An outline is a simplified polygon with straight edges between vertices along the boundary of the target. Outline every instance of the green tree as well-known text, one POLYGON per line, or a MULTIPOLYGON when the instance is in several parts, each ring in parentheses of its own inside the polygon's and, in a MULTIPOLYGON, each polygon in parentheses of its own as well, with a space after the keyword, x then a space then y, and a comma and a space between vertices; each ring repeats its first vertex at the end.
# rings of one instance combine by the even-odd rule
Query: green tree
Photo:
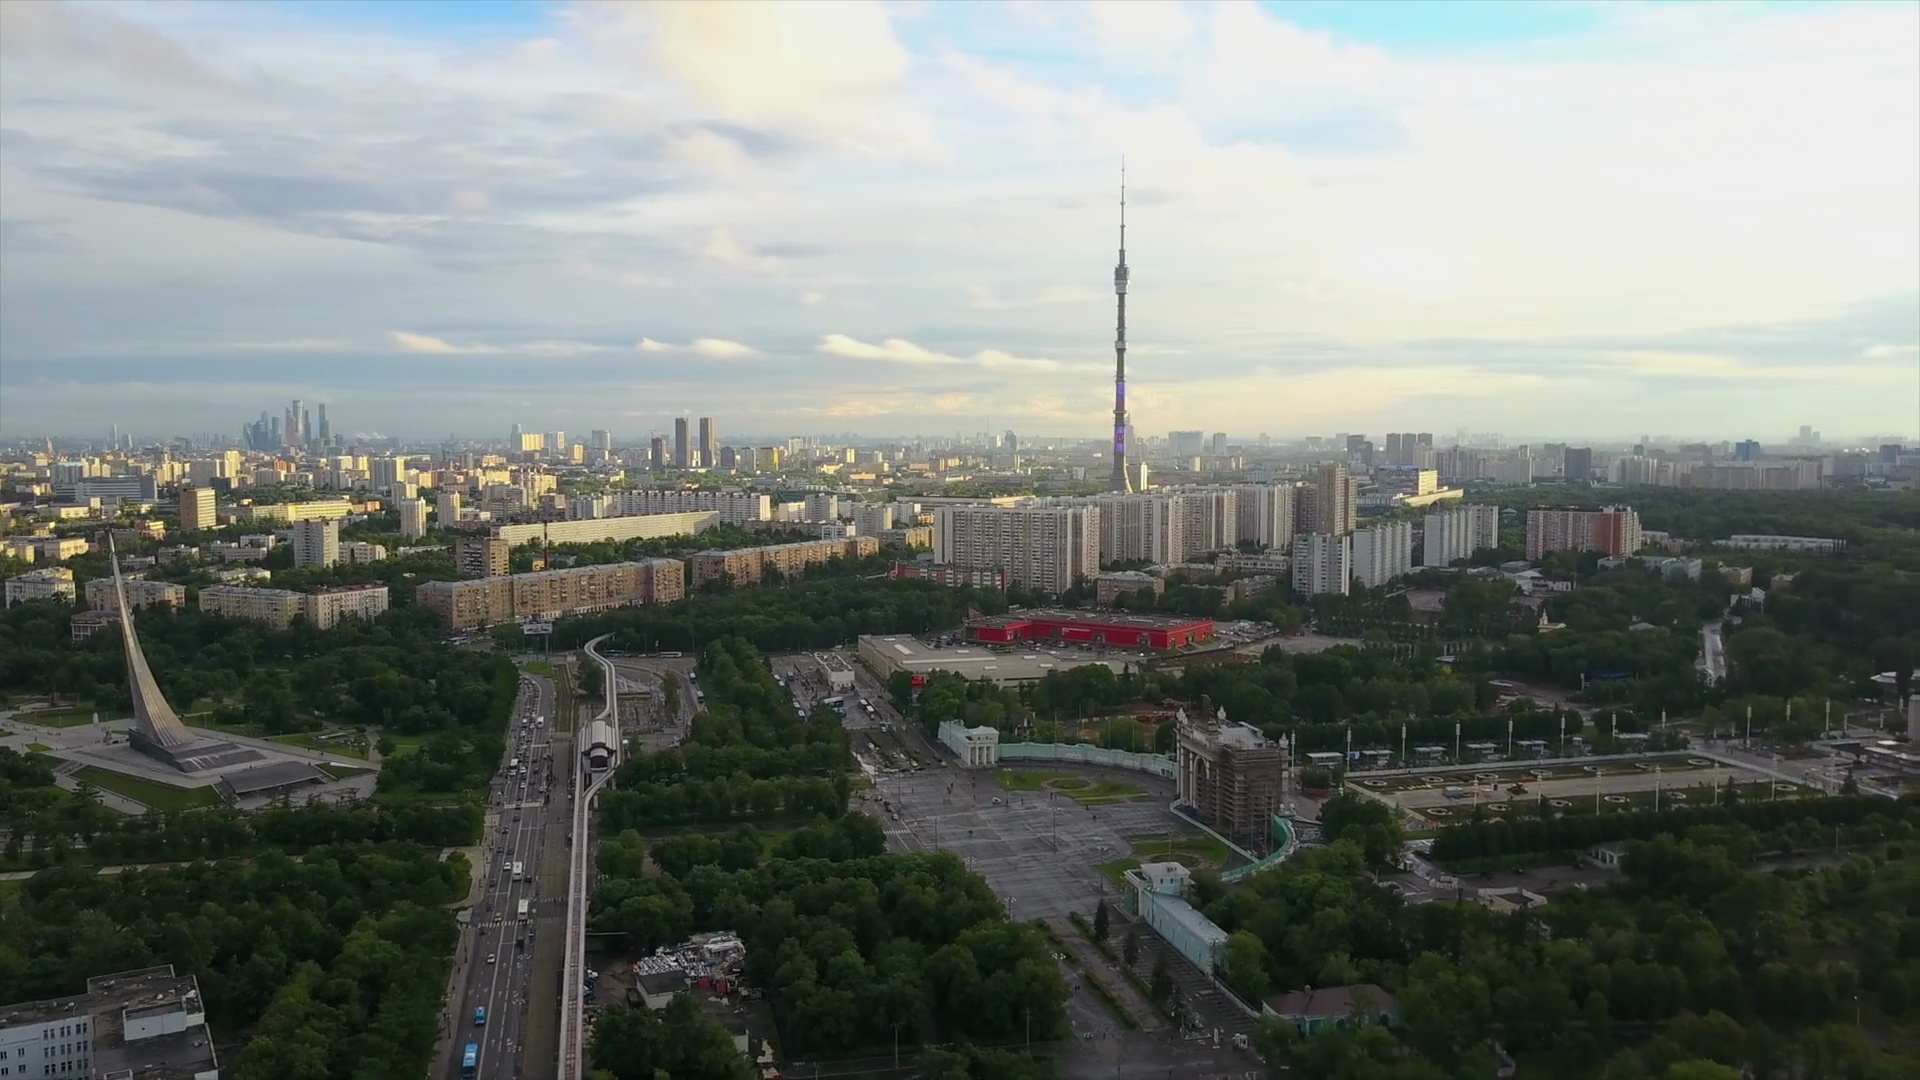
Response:
POLYGON ((1096 941, 1106 941, 1109 931, 1109 919, 1107 906, 1104 901, 1097 902, 1092 924, 1093 935, 1096 941))

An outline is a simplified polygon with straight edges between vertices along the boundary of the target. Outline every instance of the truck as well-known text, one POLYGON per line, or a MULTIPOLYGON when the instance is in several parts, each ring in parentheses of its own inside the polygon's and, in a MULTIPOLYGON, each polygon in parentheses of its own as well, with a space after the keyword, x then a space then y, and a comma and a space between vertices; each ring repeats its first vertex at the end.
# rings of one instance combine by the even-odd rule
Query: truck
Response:
POLYGON ((515 861, 512 865, 511 879, 515 881, 521 880, 524 873, 524 864, 519 861, 515 861))
POLYGON ((523 923, 529 920, 529 900, 524 898, 518 901, 517 908, 517 921, 523 923))

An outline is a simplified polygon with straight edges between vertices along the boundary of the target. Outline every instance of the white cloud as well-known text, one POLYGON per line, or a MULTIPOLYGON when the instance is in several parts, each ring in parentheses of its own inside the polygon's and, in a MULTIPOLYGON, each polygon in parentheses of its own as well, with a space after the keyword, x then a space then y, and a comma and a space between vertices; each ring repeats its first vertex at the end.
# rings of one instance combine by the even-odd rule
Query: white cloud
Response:
POLYGON ((753 274, 777 276, 784 271, 780 260, 754 250, 736 240, 728 229, 714 229, 699 249, 699 253, 709 261, 731 269, 753 274))
POLYGON ((756 350, 746 345, 729 340, 713 338, 702 338, 694 341, 689 349, 696 354, 711 359, 726 360, 747 358, 758 354, 756 350))
POLYGON ((957 364, 960 358, 935 353, 904 339, 896 338, 887 339, 878 344, 863 342, 843 334, 829 333, 823 337, 816 350, 820 353, 845 359, 886 362, 911 365, 957 364))
POLYGON ((389 342, 402 352, 432 355, 464 355, 493 353, 500 350, 488 345, 456 345, 438 337, 397 330, 389 333, 389 342))
POLYGON ((689 354, 716 360, 735 360, 758 356, 760 352, 750 346, 734 341, 712 337, 698 338, 685 345, 675 345, 643 337, 635 348, 642 352, 656 354, 689 354))

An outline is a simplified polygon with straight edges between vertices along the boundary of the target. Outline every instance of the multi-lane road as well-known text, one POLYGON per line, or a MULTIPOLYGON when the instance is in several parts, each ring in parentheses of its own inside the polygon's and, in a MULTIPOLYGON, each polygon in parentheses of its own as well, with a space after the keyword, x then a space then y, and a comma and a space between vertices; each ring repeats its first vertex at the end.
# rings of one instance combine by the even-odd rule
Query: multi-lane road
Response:
POLYGON ((513 1078, 552 1075, 554 1061, 526 1055, 530 1027, 551 1031, 552 1000, 540 1001, 534 952, 544 936, 559 932, 562 895, 548 863, 562 864, 563 854, 553 853, 556 823, 564 823, 569 809, 570 741, 564 733, 555 735, 555 690, 548 679, 523 674, 505 758, 490 787, 483 853, 486 863, 457 956, 450 1007, 452 1032, 443 1077, 513 1078), (476 1047, 476 1069, 466 1073, 463 1059, 468 1045, 476 1047), (519 916, 522 903, 528 908, 525 920, 519 916))

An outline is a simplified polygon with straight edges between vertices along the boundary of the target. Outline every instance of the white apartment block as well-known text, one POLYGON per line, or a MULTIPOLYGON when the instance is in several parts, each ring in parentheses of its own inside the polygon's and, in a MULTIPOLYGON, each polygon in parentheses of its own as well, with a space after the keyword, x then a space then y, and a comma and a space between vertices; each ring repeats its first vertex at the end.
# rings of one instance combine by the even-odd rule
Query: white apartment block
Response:
POLYGON ((1117 494, 1093 498, 1089 503, 1098 513, 1098 546, 1102 562, 1146 561, 1156 564, 1184 563, 1187 556, 1187 522, 1184 497, 1173 494, 1117 494))
POLYGON ((841 515, 840 497, 829 493, 816 493, 805 496, 805 521, 822 522, 838 520, 841 515))
POLYGON ((341 556, 337 522, 330 520, 303 520, 292 523, 291 537, 295 567, 328 567, 338 564, 341 556))
MULTIPOLYGON (((169 582, 144 580, 134 575, 123 575, 125 592, 128 602, 135 610, 157 606, 178 609, 185 607, 186 591, 185 586, 169 582)), ((118 605, 113 580, 110 576, 89 579, 84 585, 84 594, 89 608, 98 611, 118 611, 118 605)))
POLYGON ((1352 536, 1315 533, 1296 534, 1291 555, 1292 584, 1295 592, 1305 597, 1326 594, 1349 594, 1352 575, 1352 536))
POLYGON ((48 567, 29 571, 7 579, 4 584, 4 603, 8 608, 17 602, 44 599, 60 600, 69 603, 74 601, 77 594, 72 570, 65 567, 48 567))
POLYGON ((365 584, 322 589, 302 597, 302 612, 315 627, 323 630, 332 628, 347 619, 371 621, 389 609, 389 588, 384 585, 365 584))
POLYGON ((260 624, 277 629, 286 629, 302 611, 302 594, 290 590, 241 586, 220 585, 203 588, 198 593, 198 603, 200 611, 238 620, 260 624))
POLYGON ((1006 569, 1013 584, 1054 594, 1066 591, 1079 579, 1099 572, 1099 509, 1092 507, 1044 506, 1022 507, 972 506, 946 506, 935 511, 934 562, 969 570, 1006 569))
POLYGON ((756 493, 670 490, 635 490, 621 492, 608 496, 610 512, 597 515, 602 517, 701 512, 716 512, 723 523, 735 524, 771 520, 773 513, 770 496, 756 493))
POLYGON ((886 504, 859 503, 851 506, 851 517, 860 535, 872 535, 894 528, 894 511, 892 505, 886 504))
POLYGON ((1379 587, 1396 578, 1412 571, 1412 523, 1403 521, 1384 523, 1356 530, 1352 536, 1351 553, 1353 579, 1365 587, 1379 587))
POLYGON ((424 500, 414 498, 400 500, 397 504, 401 536, 409 538, 423 537, 427 534, 428 506, 424 500))
POLYGON ((435 512, 439 523, 443 528, 458 522, 461 517, 462 499, 459 491, 442 491, 436 494, 435 512))
POLYGON ((1499 507, 1488 504, 1471 504, 1427 514, 1424 522, 1423 565, 1429 567, 1447 567, 1458 560, 1469 558, 1478 551, 1498 547, 1499 507))
POLYGON ((389 557, 388 549, 383 545, 359 541, 344 541, 339 543, 339 561, 348 564, 363 564, 383 561, 389 557))
POLYGON ((1837 554, 1845 549, 1847 542, 1841 539, 1763 534, 1736 534, 1715 543, 1721 546, 1747 550, 1781 550, 1805 554, 1828 555, 1837 554))
POLYGON ((1230 488, 1202 488, 1177 493, 1182 503, 1182 526, 1185 548, 1189 554, 1234 548, 1238 526, 1236 492, 1230 488))
POLYGON ((89 978, 86 994, 0 1006, 0 1080, 49 1080, 162 1076, 171 1080, 219 1080, 219 1066, 195 977, 175 975, 171 964, 89 978))
POLYGON ((514 546, 544 542, 555 544, 634 540, 697 534, 717 524, 720 519, 717 511, 699 511, 623 516, 604 519, 506 525, 495 528, 494 535, 514 546))
POLYGON ((1236 513, 1235 540, 1252 542, 1284 553, 1291 545, 1294 528, 1295 493, 1293 484, 1264 485, 1251 484, 1234 487, 1236 513))

